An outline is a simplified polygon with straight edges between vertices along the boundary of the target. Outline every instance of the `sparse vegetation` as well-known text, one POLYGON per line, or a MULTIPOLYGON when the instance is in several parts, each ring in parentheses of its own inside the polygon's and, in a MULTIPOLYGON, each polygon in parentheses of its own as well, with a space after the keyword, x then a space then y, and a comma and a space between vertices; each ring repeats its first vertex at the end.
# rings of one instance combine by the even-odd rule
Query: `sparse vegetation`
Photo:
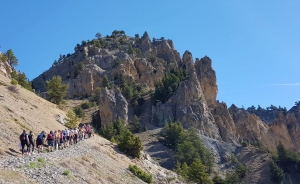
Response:
POLYGON ((26 89, 32 91, 32 84, 27 78, 25 74, 25 73, 18 72, 18 74, 16 71, 12 71, 14 72, 11 72, 12 81, 10 82, 14 85, 15 85, 19 84, 26 89))
POLYGON ((82 118, 86 117, 85 116, 85 113, 82 108, 81 106, 76 106, 78 107, 74 107, 73 110, 77 116, 77 117, 82 118))
POLYGON ((155 91, 152 98, 152 101, 154 105, 158 102, 160 101, 163 103, 165 103, 171 96, 176 89, 177 89, 179 82, 184 80, 188 78, 188 73, 187 71, 182 69, 177 69, 179 70, 172 70, 163 78, 161 82, 156 82, 155 85, 155 91))
POLYGON ((134 117, 133 121, 131 121, 128 123, 132 126, 131 127, 132 132, 137 133, 139 132, 141 128, 141 124, 137 116, 134 116, 134 117))
POLYGON ((138 137, 134 136, 125 125, 124 120, 120 119, 117 120, 107 125, 102 126, 100 133, 103 137, 109 140, 113 140, 117 143, 120 150, 128 155, 135 157, 140 157, 140 151, 143 149, 141 141, 138 137))
MULTIPOLYGON (((163 129, 163 135, 162 133, 163 138, 162 140, 165 145, 172 148, 176 151, 176 157, 178 161, 175 171, 182 175, 183 177, 196 182, 200 180, 199 178, 194 178, 193 169, 197 167, 204 169, 205 167, 205 172, 208 176, 207 172, 210 172, 214 162, 214 158, 210 152, 206 149, 201 140, 199 136, 194 128, 189 128, 186 132, 183 128, 180 122, 172 122, 170 119, 163 129), (203 167, 201 166, 203 163, 203 167)), ((204 179, 206 176, 203 175, 204 179)))
POLYGON ((131 172, 142 180, 146 182, 147 183, 152 183, 152 175, 145 172, 135 165, 131 166, 133 165, 129 165, 129 169, 131 172))
POLYGON ((17 85, 18 83, 18 81, 14 79, 12 79, 11 82, 12 85, 17 85))
POLYGON ((70 173, 70 171, 68 170, 64 170, 63 173, 63 175, 68 176, 70 173))

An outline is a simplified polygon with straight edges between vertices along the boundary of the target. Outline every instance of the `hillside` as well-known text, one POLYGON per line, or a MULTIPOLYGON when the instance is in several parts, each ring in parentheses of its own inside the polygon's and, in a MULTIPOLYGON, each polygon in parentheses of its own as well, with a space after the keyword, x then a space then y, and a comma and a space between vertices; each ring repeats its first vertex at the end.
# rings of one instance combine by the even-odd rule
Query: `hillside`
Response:
MULTIPOLYGON (((161 38, 151 40, 146 31, 141 38, 137 33, 134 38, 126 35, 124 31, 114 31, 111 36, 101 37, 86 41, 76 45, 72 54, 63 55, 47 70, 33 80, 32 85, 36 92, 47 97, 45 86, 47 80, 51 80, 56 75, 61 76, 64 83, 70 85, 67 92, 68 104, 67 109, 80 104, 80 99, 84 101, 92 101, 99 104, 95 109, 86 111, 87 116, 83 121, 88 124, 92 121, 91 114, 96 115, 93 123, 98 129, 120 118, 124 120, 126 127, 137 117, 141 124, 138 135, 143 142, 144 150, 162 166, 169 169, 174 168, 176 161, 174 150, 166 147, 159 141, 161 134, 161 129, 168 121, 179 122, 186 129, 194 127, 206 148, 210 150, 215 159, 213 166, 214 172, 211 177, 216 173, 223 177, 235 169, 237 163, 229 161, 236 156, 240 162, 258 172, 251 172, 251 177, 247 176, 244 180, 250 183, 272 183, 270 180, 268 166, 272 155, 261 151, 254 146, 259 145, 271 151, 275 151, 278 144, 282 141, 287 149, 299 151, 300 145, 299 113, 300 105, 284 111, 268 109, 261 111, 252 111, 237 107, 233 104, 228 108, 226 103, 217 101, 218 88, 216 73, 212 66, 212 60, 207 56, 194 59, 192 53, 187 50, 182 55, 176 50, 172 40, 161 38), (240 145, 251 145, 244 148, 240 145)), ((39 98, 48 106, 52 108, 54 112, 46 111, 52 115, 45 115, 52 120, 43 120, 61 126, 57 121, 58 116, 64 118, 64 111, 56 112, 56 106, 39 98)), ((31 123, 25 114, 16 116, 14 120, 19 126, 23 123, 31 123)), ((12 113, 19 112, 13 109, 4 111, 12 113)), ((35 94, 28 92, 23 98, 35 94)), ((49 126, 39 128, 49 131, 49 126)), ((40 117, 35 113, 35 118, 40 117)), ((8 87, 3 87, 6 91, 8 87)))
POLYGON ((10 83, 10 79, 0 74, 0 108, 1 136, 0 143, 1 147, 0 168, 0 183, 63 183, 144 183, 140 179, 133 175, 128 169, 128 165, 138 165, 139 167, 152 174, 155 183, 165 183, 172 178, 171 184, 178 182, 176 174, 159 166, 144 152, 141 159, 131 159, 119 151, 115 145, 103 138, 96 135, 77 144, 59 151, 47 153, 41 153, 28 156, 22 158, 18 146, 18 139, 23 129, 30 130, 37 134, 44 129, 47 133, 51 130, 63 129, 65 128, 58 120, 62 120, 65 116, 65 112, 59 109, 58 106, 51 103, 18 85, 14 88, 10 83), (71 172, 68 176, 62 175, 66 170, 71 172))

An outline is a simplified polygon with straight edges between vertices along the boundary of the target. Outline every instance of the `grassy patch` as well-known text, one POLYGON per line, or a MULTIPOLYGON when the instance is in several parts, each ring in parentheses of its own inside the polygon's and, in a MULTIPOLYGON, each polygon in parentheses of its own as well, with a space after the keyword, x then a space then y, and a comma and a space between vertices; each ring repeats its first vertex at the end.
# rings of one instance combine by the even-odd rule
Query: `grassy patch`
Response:
POLYGON ((70 171, 68 170, 64 170, 63 173, 63 175, 68 176, 70 173, 70 171))
POLYGON ((152 175, 149 174, 142 170, 138 167, 135 164, 134 166, 130 165, 129 164, 129 169, 131 172, 142 180, 148 183, 152 183, 152 175))
POLYGON ((30 130, 27 126, 21 123, 18 119, 14 118, 13 117, 14 122, 19 125, 22 129, 30 130))
POLYGON ((45 163, 45 158, 39 158, 36 160, 40 163, 45 163))
POLYGON ((36 168, 40 168, 44 166, 45 166, 46 162, 44 158, 39 158, 38 157, 37 162, 30 162, 29 166, 27 166, 31 169, 36 168))

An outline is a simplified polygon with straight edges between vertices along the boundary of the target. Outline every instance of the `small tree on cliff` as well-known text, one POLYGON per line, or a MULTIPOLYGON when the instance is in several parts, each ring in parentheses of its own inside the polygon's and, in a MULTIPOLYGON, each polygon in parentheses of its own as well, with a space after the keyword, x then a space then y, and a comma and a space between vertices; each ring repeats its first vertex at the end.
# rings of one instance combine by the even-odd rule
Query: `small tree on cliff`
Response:
POLYGON ((71 109, 70 109, 67 114, 67 116, 65 126, 69 128, 77 128, 78 126, 78 122, 79 124, 77 116, 73 110, 71 109))
POLYGON ((6 58, 8 62, 11 66, 17 66, 18 64, 18 60, 15 56, 12 50, 10 48, 5 54, 6 58))
POLYGON ((69 86, 67 84, 63 84, 62 82, 62 78, 59 76, 54 76, 51 80, 47 81, 46 80, 47 86, 47 93, 49 97, 49 101, 54 102, 52 103, 58 104, 62 102, 64 97, 66 96, 67 92, 69 86))
POLYGON ((105 87, 110 88, 110 83, 106 75, 103 77, 102 83, 102 87, 105 88, 105 87))

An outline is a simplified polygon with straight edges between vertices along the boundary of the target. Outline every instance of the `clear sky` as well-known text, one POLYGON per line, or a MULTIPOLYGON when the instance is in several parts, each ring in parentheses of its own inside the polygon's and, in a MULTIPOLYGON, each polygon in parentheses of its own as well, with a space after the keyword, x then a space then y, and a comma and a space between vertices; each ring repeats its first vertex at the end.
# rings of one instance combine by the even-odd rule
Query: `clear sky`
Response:
POLYGON ((232 103, 240 107, 247 107, 252 105, 266 107, 272 104, 289 108, 293 106, 295 101, 300 101, 300 80, 299 76, 300 60, 300 0, 283 1, 275 0, 235 0, 203 1, 195 0, 179 1, 145 0, 141 1, 93 0, 84 1, 80 0, 47 1, 35 0, 25 1, 21 0, 10 0, 0 2, 0 16, 1 20, 0 33, 0 51, 4 52, 9 49, 13 50, 19 61, 17 69, 25 73, 31 81, 44 71, 50 68, 54 61, 61 54, 73 53, 75 45, 81 41, 95 38, 95 34, 99 32, 103 35, 110 35, 113 30, 124 30, 127 35, 142 34, 147 31, 150 37, 172 39, 176 48, 182 56, 185 50, 189 50, 195 59, 208 55, 212 60, 213 67, 216 72, 219 89, 218 100, 226 102, 229 107, 232 103))

